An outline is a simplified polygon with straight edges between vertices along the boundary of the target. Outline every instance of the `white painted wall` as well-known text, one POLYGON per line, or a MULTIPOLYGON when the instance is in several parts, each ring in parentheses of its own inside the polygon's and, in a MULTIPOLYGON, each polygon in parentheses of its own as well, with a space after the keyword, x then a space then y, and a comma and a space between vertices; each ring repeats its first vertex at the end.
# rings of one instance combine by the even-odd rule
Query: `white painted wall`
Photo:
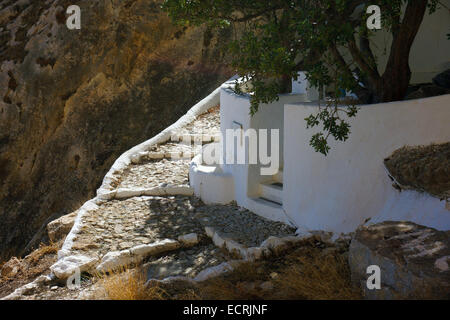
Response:
POLYGON ((296 225, 312 230, 324 230, 336 232, 351 232, 367 218, 373 217, 374 222, 385 220, 408 220, 441 230, 450 230, 450 212, 445 207, 445 201, 440 201, 427 195, 411 191, 400 193, 392 187, 382 160, 395 150, 405 145, 416 145, 445 142, 450 141, 450 94, 430 98, 362 106, 356 118, 351 119, 351 135, 347 141, 337 143, 332 140, 330 144, 332 148, 328 156, 316 153, 308 143, 315 130, 306 129, 304 118, 317 111, 317 105, 313 103, 286 104, 284 115, 284 194, 283 205, 287 214, 296 225))
POLYGON ((310 87, 308 80, 306 79, 306 75, 304 72, 300 72, 299 71, 297 80, 293 79, 292 82, 292 93, 295 94, 305 94, 306 96, 306 100, 311 101, 315 101, 320 99, 319 91, 318 89, 314 87, 310 87))
POLYGON ((201 199, 205 204, 225 204, 229 203, 235 199, 235 195, 234 180, 231 174, 224 173, 220 165, 203 165, 201 155, 197 155, 190 165, 189 174, 190 180, 189 178, 190 185, 194 190, 195 195, 201 199))
MULTIPOLYGON (((231 82, 222 87, 220 99, 221 107, 220 111, 221 131, 224 144, 223 151, 224 163, 226 155, 226 129, 230 129, 235 128, 233 121, 241 124, 244 131, 250 128, 259 129, 279 129, 280 137, 280 163, 282 168, 283 158, 284 113, 284 104, 288 103, 305 101, 306 97, 304 94, 292 94, 280 95, 279 101, 269 104, 261 104, 258 111, 254 116, 250 116, 250 101, 248 95, 236 95, 230 88, 231 82)), ((235 199, 239 205, 246 207, 248 197, 257 196, 259 182, 268 180, 270 177, 260 175, 261 164, 252 165, 244 164, 224 164, 222 168, 224 173, 230 174, 234 177, 235 195, 235 199)))

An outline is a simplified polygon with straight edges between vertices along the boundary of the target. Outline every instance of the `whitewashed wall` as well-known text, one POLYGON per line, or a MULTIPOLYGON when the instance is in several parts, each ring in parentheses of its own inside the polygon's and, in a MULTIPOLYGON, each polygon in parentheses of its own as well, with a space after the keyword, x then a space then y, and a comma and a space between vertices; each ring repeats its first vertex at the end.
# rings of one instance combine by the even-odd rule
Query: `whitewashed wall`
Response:
MULTIPOLYGON (((280 137, 280 161, 281 167, 283 162, 283 145, 284 123, 284 105, 287 103, 305 101, 306 96, 303 94, 292 94, 280 95, 279 101, 269 104, 261 104, 257 113, 252 118, 250 115, 250 103, 248 95, 236 95, 227 85, 222 87, 220 99, 221 107, 220 113, 221 127, 221 131, 224 143, 223 154, 225 163, 226 149, 225 151, 226 139, 226 134, 225 130, 235 128, 233 121, 241 124, 244 131, 250 128, 259 129, 279 129, 280 137)), ((235 199, 239 205, 247 207, 247 203, 248 197, 256 196, 259 182, 270 179, 270 177, 260 175, 261 164, 252 165, 244 164, 225 164, 222 166, 224 174, 230 174, 234 177, 235 199)))
POLYGON ((417 192, 411 191, 400 193, 394 189, 382 161, 395 150, 405 145, 416 145, 445 142, 450 141, 450 95, 422 99, 362 106, 356 118, 351 119, 351 136, 346 142, 330 143, 332 149, 327 157, 314 151, 309 142, 314 130, 306 129, 304 117, 317 112, 317 105, 313 103, 286 104, 284 114, 284 194, 283 205, 287 214, 296 225, 305 227, 311 230, 326 230, 336 232, 351 232, 366 219, 372 217, 373 222, 388 220, 408 220, 442 230, 450 230, 450 212, 445 207, 445 202, 417 192))

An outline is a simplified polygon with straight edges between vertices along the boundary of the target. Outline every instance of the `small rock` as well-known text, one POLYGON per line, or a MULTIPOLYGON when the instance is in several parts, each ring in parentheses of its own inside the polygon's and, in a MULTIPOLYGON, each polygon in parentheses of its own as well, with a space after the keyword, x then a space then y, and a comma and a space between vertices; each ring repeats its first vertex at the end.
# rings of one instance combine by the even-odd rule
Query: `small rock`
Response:
POLYGON ((29 296, 34 294, 39 287, 37 283, 33 282, 26 285, 25 285, 21 288, 22 290, 21 294, 25 296, 29 296))
POLYGON ((122 250, 131 248, 133 245, 133 243, 129 242, 123 242, 119 244, 119 248, 122 249, 122 250))
POLYGON ((254 282, 244 281, 245 282, 240 282, 239 285, 240 288, 246 291, 255 291, 258 285, 254 282))
POLYGON ((21 261, 18 258, 14 257, 4 264, 0 272, 1 276, 10 278, 16 276, 18 272, 22 269, 23 266, 21 261))
POLYGON ((55 279, 50 275, 42 275, 38 277, 34 282, 38 284, 39 285, 45 285, 50 283, 55 279))
POLYGON ((270 281, 266 281, 262 283, 261 283, 260 287, 262 290, 269 291, 273 290, 274 286, 272 282, 270 281))
POLYGON ((273 279, 277 279, 279 276, 279 274, 275 272, 272 272, 270 275, 271 278, 273 279))
POLYGON ((449 270, 448 261, 450 261, 450 256, 445 256, 436 260, 434 266, 442 272, 447 271, 449 270))
POLYGON ((178 237, 178 241, 180 241, 183 245, 188 246, 192 246, 196 245, 199 241, 198 236, 196 233, 192 233, 184 235, 178 237))

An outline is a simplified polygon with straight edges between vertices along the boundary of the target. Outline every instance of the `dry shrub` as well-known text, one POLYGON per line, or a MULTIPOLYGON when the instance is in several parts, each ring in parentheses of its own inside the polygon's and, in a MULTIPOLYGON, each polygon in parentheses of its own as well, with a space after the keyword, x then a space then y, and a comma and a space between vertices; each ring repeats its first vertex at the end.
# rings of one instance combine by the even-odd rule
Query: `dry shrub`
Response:
POLYGON ((57 253, 62 242, 52 243, 46 245, 41 243, 38 248, 22 259, 20 259, 21 263, 21 266, 18 273, 12 277, 4 277, 0 278, 0 297, 4 296, 12 292, 19 287, 31 282, 44 273, 48 273, 50 266, 54 264, 57 260, 57 253))
POLYGON ((39 248, 35 250, 26 257, 25 259, 27 259, 30 264, 35 264, 39 261, 44 257, 48 255, 52 255, 57 254, 57 253, 59 249, 59 245, 60 244, 51 242, 51 243, 47 245, 40 243, 39 248))
POLYGON ((201 296, 206 299, 241 300, 264 299, 309 299, 313 300, 330 299, 361 299, 360 291, 352 286, 350 279, 350 271, 346 259, 336 250, 324 250, 307 245, 293 250, 283 256, 273 257, 267 260, 243 264, 228 274, 205 282, 199 285, 201 296), (273 289, 263 290, 260 285, 267 281, 273 284, 273 289), (270 278, 272 273, 276 273, 276 279, 270 278))
POLYGON ((101 285, 104 289, 106 299, 119 300, 157 300, 166 299, 189 300, 234 300, 289 299, 310 299, 314 300, 329 299, 336 299, 345 300, 362 298, 360 291, 352 286, 350 279, 350 271, 346 260, 342 255, 340 251, 333 248, 323 249, 308 244, 290 250, 283 255, 274 256, 269 259, 253 262, 244 262, 232 271, 221 276, 196 284, 180 281, 169 284, 162 284, 156 281, 150 283, 146 285, 144 273, 140 270, 124 270, 120 273, 114 272, 109 276, 105 276, 100 279, 101 285), (265 283, 270 283, 273 287, 261 286, 265 283))
POLYGON ((289 265, 281 271, 280 276, 274 281, 275 285, 278 289, 277 298, 289 299, 328 300, 333 299, 345 300, 352 299, 362 299, 359 290, 353 287, 350 280, 350 271, 346 259, 341 255, 334 251, 324 252, 319 249, 313 248, 303 248, 298 255, 290 255, 289 260, 289 265))
POLYGON ((245 262, 236 267, 233 271, 219 277, 208 280, 203 283, 199 284, 201 296, 206 299, 232 300, 264 299, 263 292, 257 287, 252 284, 258 283, 268 276, 260 262, 245 262))
POLYGON ((395 179, 395 183, 398 183, 402 189, 412 189, 421 192, 427 192, 432 195, 441 199, 446 199, 450 198, 450 170, 447 169, 450 167, 450 141, 442 144, 432 144, 424 146, 406 146, 396 150, 388 157, 384 159, 384 163, 390 175, 395 179))
POLYGON ((123 269, 111 272, 107 275, 98 275, 99 279, 99 284, 104 292, 104 298, 111 300, 162 300, 166 298, 166 295, 163 289, 156 285, 146 286, 146 278, 144 272, 139 269, 123 269))
POLYGON ((256 287, 250 285, 250 282, 232 282, 227 279, 218 278, 208 281, 207 283, 200 285, 200 294, 202 298, 209 300, 259 300, 267 298, 263 296, 261 291, 256 287))

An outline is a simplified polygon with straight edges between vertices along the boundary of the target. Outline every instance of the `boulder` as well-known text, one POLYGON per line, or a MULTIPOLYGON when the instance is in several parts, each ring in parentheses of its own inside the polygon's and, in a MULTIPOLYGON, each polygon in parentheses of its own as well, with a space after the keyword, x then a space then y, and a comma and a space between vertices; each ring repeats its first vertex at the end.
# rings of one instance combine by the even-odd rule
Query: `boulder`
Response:
POLYGON ((71 230, 74 224, 78 211, 76 211, 70 214, 66 215, 65 215, 51 222, 47 225, 47 230, 48 236, 51 241, 56 242, 63 239, 71 230))
POLYGON ((450 69, 447 69, 447 70, 437 75, 432 79, 433 83, 437 85, 438 86, 450 89, 450 69))
POLYGON ((22 263, 18 258, 14 257, 7 262, 3 265, 0 271, 0 276, 10 278, 15 276, 22 268, 23 267, 22 263))
POLYGON ((450 259, 450 243, 449 239, 450 231, 440 231, 415 224, 411 222, 398 222, 389 221, 359 228, 351 242, 349 250, 349 264, 353 283, 361 286, 364 296, 369 299, 413 299, 417 298, 450 299, 450 270, 448 266, 450 259), (367 274, 367 267, 372 265, 379 266, 381 273, 381 288, 369 290, 367 286, 368 277, 373 273, 367 274))

